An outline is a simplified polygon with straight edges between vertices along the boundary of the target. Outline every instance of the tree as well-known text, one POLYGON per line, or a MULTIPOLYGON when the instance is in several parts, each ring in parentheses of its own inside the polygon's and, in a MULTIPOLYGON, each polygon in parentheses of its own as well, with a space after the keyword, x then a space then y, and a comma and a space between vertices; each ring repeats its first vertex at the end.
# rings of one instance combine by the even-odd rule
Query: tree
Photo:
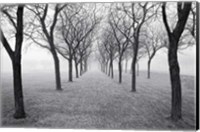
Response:
POLYGON ((139 3, 134 3, 128 4, 130 3, 124 4, 122 4, 122 8, 119 9, 124 12, 129 18, 130 24, 130 30, 132 30, 131 34, 132 35, 128 36, 122 31, 118 28, 121 33, 125 36, 132 45, 133 50, 132 65, 132 80, 131 78, 132 86, 131 91, 134 92, 136 91, 136 68, 137 58, 140 40, 140 35, 141 29, 145 22, 146 22, 152 18, 155 14, 157 11, 158 7, 154 3, 142 2, 137 2, 139 3), (157 10, 154 10, 155 9, 157 10))
POLYGON ((105 62, 106 68, 106 74, 107 72, 107 67, 108 69, 108 76, 111 76, 111 78, 114 78, 113 60, 114 60, 116 56, 115 56, 117 49, 116 51, 116 46, 115 44, 116 42, 111 28, 109 27, 107 27, 103 32, 103 33, 101 37, 101 42, 103 47, 103 51, 104 49, 106 53, 107 52, 108 57, 104 57, 106 58, 105 62))
POLYGON ((84 73, 87 72, 88 68, 88 60, 92 52, 92 47, 86 49, 88 50, 86 51, 83 58, 84 62, 84 73))
POLYGON ((83 71, 83 59, 87 52, 87 49, 92 46, 90 40, 89 42, 85 42, 87 41, 86 37, 82 43, 78 48, 78 53, 77 51, 74 55, 75 67, 76 71, 76 75, 77 79, 79 76, 78 67, 79 63, 81 63, 80 66, 80 75, 82 75, 83 71))
POLYGON ((78 65, 80 62, 80 75, 81 75, 85 72, 86 72, 88 67, 87 62, 88 62, 88 58, 90 55, 92 51, 91 48, 92 48, 92 44, 93 40, 91 39, 95 36, 89 35, 88 37, 84 39, 83 43, 79 46, 77 54, 78 54, 77 57, 78 55, 77 59, 78 58, 76 62, 75 60, 77 69, 77 75, 78 73, 78 65), (83 68, 83 66, 84 67, 84 71, 83 68), (84 62, 84 66, 83 65, 84 62))
POLYGON ((188 17, 187 23, 185 27, 186 31, 187 29, 196 41, 196 3, 195 2, 191 4, 193 5, 190 6, 192 6, 190 11, 190 15, 188 17))
POLYGON ((122 81, 122 64, 123 56, 129 44, 129 42, 127 38, 122 35, 125 34, 127 35, 125 36, 130 36, 131 30, 129 28, 131 27, 127 27, 126 21, 125 17, 127 17, 116 13, 114 19, 114 15, 111 11, 111 15, 109 23, 111 27, 112 31, 113 35, 114 33, 114 37, 116 40, 116 44, 115 42, 117 49, 119 61, 118 61, 119 77, 119 83, 123 82, 122 81), (119 33, 119 29, 120 29, 121 33, 120 31, 119 33), (122 32, 124 33, 122 34, 121 31, 122 32))
POLYGON ((60 4, 56 4, 54 10, 54 14, 52 20, 48 20, 47 13, 48 15, 49 6, 48 4, 42 5, 44 4, 35 4, 37 5, 30 6, 26 6, 34 15, 37 19, 38 21, 38 25, 31 21, 30 22, 33 28, 32 28, 33 30, 29 32, 26 33, 26 35, 30 37, 34 43, 35 43, 43 48, 47 49, 52 55, 54 62, 55 74, 56 86, 56 90, 62 90, 61 86, 60 69, 60 65, 58 56, 56 51, 54 39, 54 32, 56 25, 58 16, 61 10, 67 6, 66 4, 62 5, 60 4), (42 39, 42 40, 47 42, 48 44, 49 45, 45 45, 40 42, 38 36, 43 38, 42 39), (36 33, 37 35, 33 34, 36 33), (47 21, 48 21, 48 25, 47 22, 47 21), (49 26, 50 24, 50 28, 49 26), (37 29, 39 30, 36 30, 37 29), (35 31, 37 32, 34 32, 35 31))
MULTIPOLYGON (((97 45, 98 47, 97 46, 98 50, 98 54, 96 55, 101 67, 101 71, 107 74, 107 69, 108 63, 110 56, 106 50, 103 44, 98 41, 97 45)), ((110 66, 109 64, 109 69, 112 73, 111 72, 113 78, 113 70, 114 69, 110 69, 114 67, 110 67, 110 66)), ((110 72, 109 70, 109 75, 110 73, 110 72)))
POLYGON ((176 121, 182 118, 182 113, 181 109, 182 105, 181 84, 180 75, 180 70, 179 66, 177 53, 179 40, 184 30, 191 8, 191 2, 182 2, 184 3, 178 2, 177 5, 177 11, 178 19, 176 24, 174 28, 172 29, 170 29, 167 18, 166 9, 166 3, 163 3, 162 8, 162 14, 163 20, 168 36, 169 43, 168 54, 168 59, 170 76, 172 92, 172 101, 171 114, 171 118, 176 121))
POLYGON ((0 29, 1 39, 1 41, 7 52, 12 62, 13 72, 14 89, 14 93, 15 109, 14 118, 18 119, 21 118, 25 118, 26 116, 24 108, 23 95, 22 77, 21 68, 21 56, 22 58, 21 52, 23 41, 23 19, 24 5, 18 5, 17 10, 17 14, 16 12, 17 17, 16 18, 16 23, 14 18, 12 16, 7 9, 8 9, 7 7, 3 7, 1 10, 2 13, 7 16, 8 20, 10 21, 16 32, 15 39, 15 48, 14 52, 11 48, 10 44, 4 34, 2 30, 2 26, 0 29))
POLYGON ((152 26, 152 27, 148 25, 147 30, 145 33, 146 34, 144 39, 145 41, 143 42, 145 50, 146 51, 148 56, 147 71, 147 76, 148 80, 150 77, 150 70, 151 62, 157 51, 164 47, 165 45, 164 41, 160 38, 162 38, 161 34, 162 35, 161 31, 160 31, 152 26))
MULTIPOLYGON (((69 11, 67 11, 71 9, 65 10, 64 10, 60 16, 61 18, 61 23, 59 28, 57 29, 62 32, 57 33, 62 36, 61 41, 64 40, 64 43, 59 43, 56 47, 57 50, 59 54, 63 56, 64 58, 68 60, 68 72, 69 78, 68 76, 69 82, 72 82, 73 80, 73 59, 75 52, 74 52, 78 47, 80 43, 76 43, 76 34, 77 34, 75 25, 81 24, 77 16, 76 18, 76 14, 80 12, 80 8, 76 8, 75 6, 76 11, 69 13, 69 11)), ((73 5, 71 6, 72 10, 74 9, 73 5)))
MULTIPOLYGON (((63 57, 67 59, 69 64, 69 81, 72 81, 72 70, 73 72, 72 64, 73 58, 75 62, 76 76, 78 75, 77 71, 79 62, 80 62, 82 66, 82 58, 81 56, 79 61, 76 59, 78 59, 77 54, 80 50, 81 45, 84 45, 86 40, 91 33, 93 32, 100 21, 96 16, 95 7, 94 10, 93 14, 91 14, 85 10, 86 6, 82 5, 71 4, 68 9, 64 10, 60 16, 61 16, 61 26, 59 29, 63 38, 65 44, 63 46, 63 43, 58 44, 57 47, 58 53, 60 53, 63 57)), ((81 54, 83 53, 81 52, 80 52, 81 54)))

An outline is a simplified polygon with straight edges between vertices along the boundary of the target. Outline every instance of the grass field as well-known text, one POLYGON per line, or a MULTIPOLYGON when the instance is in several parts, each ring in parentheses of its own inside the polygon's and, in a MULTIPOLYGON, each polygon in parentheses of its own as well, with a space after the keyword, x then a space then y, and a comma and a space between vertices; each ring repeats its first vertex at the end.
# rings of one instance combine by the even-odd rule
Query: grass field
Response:
POLYGON ((123 78, 123 83, 118 85, 118 78, 115 72, 115 79, 111 79, 107 76, 99 71, 89 71, 80 78, 79 79, 75 79, 73 83, 67 82, 67 75, 62 76, 62 85, 63 91, 59 92, 55 90, 54 78, 52 75, 40 73, 36 74, 24 74, 23 79, 24 95, 25 109, 27 114, 27 118, 18 120, 13 119, 14 107, 12 81, 12 75, 2 75, 2 127, 17 127, 62 128, 76 128, 99 129, 143 129, 141 130, 152 129, 164 130, 173 129, 195 129, 196 115, 195 116, 196 96, 196 92, 194 81, 194 77, 190 76, 182 76, 182 94, 183 104, 182 108, 183 114, 183 119, 177 122, 173 122, 165 117, 170 116, 171 102, 171 89, 168 74, 156 73, 152 73, 151 79, 146 79, 146 72, 141 72, 139 77, 137 79, 137 93, 130 92, 131 84, 131 74, 124 73, 123 78))

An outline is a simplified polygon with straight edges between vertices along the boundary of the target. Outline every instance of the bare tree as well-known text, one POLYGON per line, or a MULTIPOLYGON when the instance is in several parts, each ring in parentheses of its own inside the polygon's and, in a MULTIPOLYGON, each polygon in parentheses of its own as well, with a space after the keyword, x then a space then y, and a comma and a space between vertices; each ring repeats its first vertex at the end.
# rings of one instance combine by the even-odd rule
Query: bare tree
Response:
POLYGON ((168 36, 169 41, 168 58, 169 67, 171 83, 172 93, 172 103, 171 114, 171 118, 176 121, 182 118, 182 113, 181 109, 182 105, 181 84, 180 75, 180 70, 177 55, 178 45, 180 37, 184 30, 191 8, 191 2, 182 2, 184 3, 178 2, 177 4, 177 8, 178 20, 174 29, 170 29, 167 19, 166 8, 166 3, 163 3, 162 8, 162 13, 164 25, 165 25, 168 36))
MULTIPOLYGON (((72 73, 73 69, 72 66, 73 58, 75 61, 75 63, 76 73, 79 61, 82 65, 82 57, 78 56, 80 57, 80 59, 78 62, 77 54, 82 44, 83 45, 84 45, 86 40, 91 33, 93 32, 100 21, 96 16, 95 7, 93 14, 91 14, 85 9, 84 5, 82 5, 70 4, 68 9, 64 10, 60 16, 61 16, 61 25, 63 25, 59 28, 61 31, 62 35, 65 45, 61 44, 58 44, 57 48, 58 52, 59 53, 65 58, 68 60, 69 66, 69 81, 72 81, 72 73)), ((80 52, 82 54, 83 52, 84 51, 80 52)), ((76 74, 77 77, 77 73, 76 74)))
POLYGON ((103 50, 104 48, 108 55, 108 59, 107 56, 105 62, 106 68, 106 73, 108 73, 108 76, 111 76, 111 78, 114 78, 114 75, 113 62, 116 57, 116 41, 113 34, 112 29, 110 27, 106 28, 103 32, 103 33, 101 37, 101 42, 103 46, 103 50))
POLYGON ((82 67, 83 63, 83 57, 86 55, 87 51, 87 50, 91 45, 92 47, 91 42, 87 42, 89 43, 85 42, 87 41, 86 37, 82 43, 78 48, 78 53, 77 51, 74 55, 74 59, 76 72, 76 78, 78 78, 79 77, 78 66, 81 62, 80 69, 80 75, 82 75, 83 71, 83 65, 82 67))
POLYGON ((122 81, 122 64, 123 56, 129 44, 129 42, 127 38, 126 37, 125 38, 123 34, 126 34, 128 36, 130 36, 131 30, 126 26, 126 24, 127 26, 126 21, 124 17, 119 15, 120 14, 115 14, 115 19, 113 14, 111 11, 111 16, 109 22, 110 25, 112 29, 112 34, 113 32, 114 37, 116 40, 116 44, 118 55, 118 59, 119 59, 118 63, 119 75, 119 83, 123 82, 122 81), (119 28, 120 30, 121 32, 119 32, 119 28), (122 31, 123 33, 122 35, 121 33, 122 31))
MULTIPOLYGON (((182 33, 178 43, 178 51, 181 52, 183 50, 188 48, 189 47, 193 46, 196 42, 196 4, 194 1, 191 6, 191 8, 185 27, 183 33, 182 33)), ((176 23, 176 19, 173 18, 178 16, 177 15, 177 14, 173 12, 170 13, 173 13, 168 15, 168 19, 169 19, 171 24, 169 25, 171 29, 172 28, 175 27, 176 23)), ((169 48, 169 44, 167 34, 165 31, 165 29, 162 29, 161 34, 164 34, 159 36, 161 37, 161 38, 165 44, 165 47, 168 48, 169 48)))
POLYGON ((93 51, 91 46, 88 48, 87 49, 85 53, 83 58, 84 62, 84 73, 87 72, 88 68, 88 60, 92 52, 93 51))
POLYGON ((24 5, 18 5, 16 15, 16 19, 10 14, 7 7, 6 6, 1 9, 1 11, 8 19, 14 28, 16 32, 15 37, 15 48, 13 51, 9 43, 2 30, 2 26, 0 29, 1 39, 1 41, 7 52, 12 62, 13 72, 14 89, 14 93, 15 109, 14 118, 18 119, 21 118, 25 118, 26 116, 24 108, 23 95, 22 77, 21 68, 21 59, 22 57, 21 52, 23 40, 23 19, 24 5))
POLYGON ((33 30, 29 32, 26 33, 26 35, 30 37, 34 43, 35 43, 43 48, 47 49, 52 55, 54 61, 55 73, 56 86, 56 90, 62 90, 61 86, 60 69, 60 65, 58 56, 56 51, 54 39, 54 30, 56 26, 58 16, 61 10, 66 7, 66 5, 56 4, 54 9, 54 13, 53 17, 51 21, 48 20, 47 16, 49 8, 49 5, 47 4, 35 4, 37 5, 29 6, 25 6, 35 15, 36 19, 37 17, 38 25, 33 22, 30 22, 33 28, 32 28, 33 30), (41 39, 38 39, 38 35, 44 39, 48 44, 49 45, 42 44, 39 40, 41 39), (33 34, 36 33, 37 33, 37 35, 33 34), (39 30, 36 30, 37 29, 39 30))
POLYGON ((187 25, 186 23, 185 29, 188 30, 195 40, 196 40, 196 4, 198 3, 193 2, 192 5, 190 12, 190 14, 188 18, 187 25))
POLYGON ((74 9, 73 5, 72 4, 71 9, 69 9, 64 10, 60 16, 61 18, 61 23, 59 28, 57 29, 62 32, 57 33, 60 34, 61 34, 62 38, 61 37, 61 41, 64 40, 64 43, 59 43, 56 47, 57 50, 59 54, 63 56, 64 58, 68 60, 68 73, 69 77, 68 78, 71 83, 73 80, 73 58, 75 53, 74 51, 79 48, 78 47, 80 43, 76 43, 76 26, 75 28, 74 24, 80 24, 80 21, 77 19, 76 14, 80 12, 80 6, 79 8, 75 8, 77 10, 74 12, 69 13, 69 11, 67 10, 72 10, 74 9))
POLYGON ((88 67, 87 65, 88 59, 92 51, 91 49, 92 47, 92 41, 93 43, 92 38, 94 36, 90 35, 88 37, 84 39, 83 43, 79 46, 77 54, 78 54, 77 57, 78 55, 77 59, 78 57, 77 61, 74 61, 77 63, 75 63, 77 71, 76 74, 78 74, 78 65, 80 62, 80 75, 81 75, 85 72, 86 72, 88 67), (84 71, 83 68, 83 62, 84 64, 84 71))
POLYGON ((148 26, 146 29, 147 29, 145 33, 146 34, 144 40, 143 44, 148 56, 147 71, 147 77, 149 80, 150 76, 150 70, 151 62, 157 51, 164 47, 165 45, 165 41, 164 41, 160 38, 162 38, 161 34, 162 35, 160 31, 157 29, 156 31, 156 28, 152 27, 149 25, 148 26))
POLYGON ((110 57, 108 53, 105 49, 104 45, 103 44, 98 42, 98 52, 99 54, 97 56, 99 62, 101 66, 101 71, 105 73, 106 73, 107 65, 107 61, 108 63, 109 57, 110 57))
POLYGON ((131 79, 132 85, 132 90, 130 91, 135 92, 136 90, 136 67, 138 51, 139 48, 140 34, 141 29, 145 22, 146 22, 152 18, 155 14, 157 12, 157 8, 159 8, 155 5, 157 4, 145 2, 137 2, 139 3, 123 4, 122 3, 122 8, 119 9, 124 12, 127 16, 128 18, 129 16, 129 21, 131 22, 130 27, 131 25, 130 30, 132 30, 132 32, 130 36, 126 36, 128 35, 122 32, 124 31, 122 31, 118 28, 121 33, 125 36, 132 45, 133 50, 132 67, 132 81, 131 79))

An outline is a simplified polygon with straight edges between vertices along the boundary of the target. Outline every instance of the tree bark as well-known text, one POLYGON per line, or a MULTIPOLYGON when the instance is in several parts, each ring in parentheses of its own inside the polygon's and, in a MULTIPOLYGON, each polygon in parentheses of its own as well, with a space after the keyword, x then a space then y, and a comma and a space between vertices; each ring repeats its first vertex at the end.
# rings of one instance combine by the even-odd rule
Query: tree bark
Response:
MULTIPOLYGON (((83 63, 81 59, 80 64, 80 76, 82 76, 83 72, 83 63)), ((103 72, 105 72, 105 68, 103 68, 103 72)))
POLYGON ((76 74, 76 78, 79 78, 78 68, 78 64, 79 63, 75 62, 75 66, 76 74))
POLYGON ((121 60, 120 58, 118 63, 119 75, 119 83, 122 83, 122 67, 121 60))
POLYGON ((55 50, 56 49, 51 49, 52 57, 53 55, 54 64, 55 72, 56 86, 56 90, 62 90, 61 85, 60 70, 60 66, 59 59, 55 50))
POLYGON ((23 41, 23 14, 24 6, 18 6, 17 17, 17 28, 16 39, 16 43, 14 59, 12 61, 13 65, 14 79, 14 87, 15 109, 14 118, 18 119, 21 118, 25 118, 26 116, 24 109, 23 94, 22 80, 21 71, 21 49, 23 41))
POLYGON ((135 57, 133 57, 132 64, 132 90, 130 91, 135 92, 136 90, 136 61, 135 57))
POLYGON ((12 62, 13 70, 14 91, 15 105, 15 109, 14 118, 18 119, 21 118, 25 118, 26 116, 24 109, 23 94, 22 80, 21 69, 21 55, 17 55, 12 62))
POLYGON ((168 53, 168 59, 170 75, 171 84, 172 92, 172 104, 171 108, 172 108, 171 112, 171 116, 173 120, 177 120, 181 118, 182 116, 182 112, 181 107, 182 107, 181 86, 180 73, 179 62, 178 64, 177 49, 178 49, 176 45, 177 41, 173 39, 170 40, 170 45, 168 53))
POLYGON ((68 61, 69 69, 68 70, 69 74, 68 72, 69 78, 69 82, 72 82, 73 80, 73 69, 72 58, 70 57, 68 61))
POLYGON ((111 77, 113 80, 114 76, 114 72, 113 65, 113 61, 112 59, 110 63, 111 71, 111 77))
POLYGON ((74 60, 75 66, 76 78, 79 78, 78 69, 78 64, 76 56, 74 54, 74 60))
POLYGON ((111 76, 111 66, 109 62, 108 67, 108 76, 111 76))
POLYGON ((151 59, 149 59, 148 62, 147 66, 148 66, 147 74, 147 78, 150 79, 150 71, 151 59))
POLYGON ((135 45, 133 45, 133 49, 134 55, 132 61, 132 90, 130 91, 135 92, 136 90, 136 70, 137 56, 138 52, 139 40, 139 31, 137 34, 137 38, 135 35, 135 45))

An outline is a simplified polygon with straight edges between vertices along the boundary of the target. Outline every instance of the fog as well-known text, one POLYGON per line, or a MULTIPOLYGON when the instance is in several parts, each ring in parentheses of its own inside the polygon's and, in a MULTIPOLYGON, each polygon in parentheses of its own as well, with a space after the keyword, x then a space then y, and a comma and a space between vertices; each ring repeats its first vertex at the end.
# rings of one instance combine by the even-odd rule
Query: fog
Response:
MULTIPOLYGON (((52 57, 50 53, 45 49, 43 49, 38 46, 34 44, 33 44, 27 48, 29 49, 25 50, 25 48, 26 44, 24 44, 22 55, 22 67, 23 73, 30 73, 30 74, 39 72, 43 72, 54 73, 54 66, 52 57)), ((182 50, 179 51, 178 56, 181 71, 180 71, 182 75, 192 75, 196 76, 196 46, 193 46, 186 49, 182 50)), ((167 73, 169 72, 168 67, 167 53, 167 49, 162 49, 156 53, 155 57, 152 61, 151 70, 153 72, 158 72, 167 73)), ((1 72, 3 73, 7 73, 12 74, 12 68, 11 61, 9 57, 4 48, 2 48, 1 51, 1 72)), ((68 64, 67 60, 60 56, 59 55, 60 60, 61 72, 67 72, 68 70, 68 64)), ((98 70, 98 61, 95 60, 94 54, 92 54, 90 58, 91 61, 89 67, 90 70, 98 70)), ((140 70, 145 71, 147 70, 147 57, 143 57, 139 62, 139 64, 140 70)), ((114 63, 114 69, 118 68, 117 64, 117 60, 115 60, 114 63)), ((131 64, 131 58, 128 63, 128 67, 130 70, 131 64)))

